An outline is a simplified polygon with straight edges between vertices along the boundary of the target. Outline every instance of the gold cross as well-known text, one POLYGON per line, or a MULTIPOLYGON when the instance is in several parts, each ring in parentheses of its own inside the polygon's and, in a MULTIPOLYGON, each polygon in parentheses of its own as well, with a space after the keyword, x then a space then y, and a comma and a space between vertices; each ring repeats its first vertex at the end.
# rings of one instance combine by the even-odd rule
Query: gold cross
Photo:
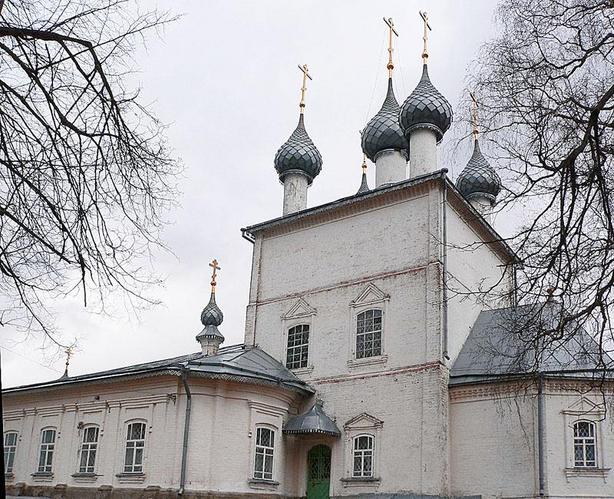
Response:
POLYGON ((472 102, 472 111, 471 115, 472 129, 472 133, 476 142, 479 134, 478 125, 478 103, 477 99, 473 93, 469 92, 472 102))
POLYGON ((392 73, 394 66, 392 58, 393 48, 393 34, 399 37, 398 33, 395 28, 392 18, 386 19, 384 16, 383 20, 389 28, 389 48, 388 46, 389 58, 387 68, 389 72, 389 77, 392 78, 392 73))
POLYGON ((366 173, 367 169, 366 156, 366 154, 363 154, 363 160, 361 168, 362 166, 363 173, 366 173))
POLYGON ((218 261, 215 259, 208 265, 213 268, 211 282, 212 290, 213 294, 215 292, 217 272, 217 270, 221 270, 221 267, 218 266, 218 261))
POLYGON ((303 77, 301 91, 300 112, 302 115, 305 107, 305 93, 307 89, 306 86, 307 79, 312 80, 312 78, 308 72, 308 68, 306 64, 302 65, 298 65, 298 67, 301 71, 303 73, 303 77))
POLYGON ((424 42, 422 55, 423 63, 427 65, 428 54, 427 45, 428 37, 428 33, 431 29, 428 21, 428 17, 426 11, 418 11, 422 19, 424 24, 423 41, 424 42))
POLYGON ((65 349, 66 359, 64 376, 67 377, 68 375, 68 371, 71 355, 72 357, 73 351, 73 346, 71 345, 65 349))

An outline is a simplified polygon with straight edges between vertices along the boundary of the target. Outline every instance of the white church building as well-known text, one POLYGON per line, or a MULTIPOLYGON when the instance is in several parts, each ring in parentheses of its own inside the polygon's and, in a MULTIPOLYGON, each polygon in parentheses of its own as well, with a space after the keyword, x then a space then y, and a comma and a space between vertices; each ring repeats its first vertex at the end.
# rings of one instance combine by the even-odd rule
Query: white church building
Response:
POLYGON ((322 168, 322 156, 306 132, 302 99, 297 127, 273 160, 284 189, 283 216, 242 229, 243 237, 254 247, 244 343, 225 347, 219 329, 224 317, 215 299, 216 261, 210 302, 201 313, 200 351, 179 357, 3 390, 5 476, 9 495, 63 498, 329 498, 614 498, 614 423, 604 401, 614 393, 614 381, 595 378, 597 359, 590 354, 591 338, 578 336, 545 353, 527 348, 522 337, 562 312, 554 300, 519 305, 513 292, 517 256, 495 231, 490 216, 502 185, 498 175, 480 151, 476 133, 472 158, 455 182, 437 161, 437 148, 452 121, 452 107, 429 80, 426 47, 422 75, 414 91, 399 106, 394 93, 390 58, 388 91, 381 109, 367 124, 362 134, 363 153, 376 165, 375 186, 369 189, 365 174, 358 193, 315 207, 307 207, 307 190, 322 168))

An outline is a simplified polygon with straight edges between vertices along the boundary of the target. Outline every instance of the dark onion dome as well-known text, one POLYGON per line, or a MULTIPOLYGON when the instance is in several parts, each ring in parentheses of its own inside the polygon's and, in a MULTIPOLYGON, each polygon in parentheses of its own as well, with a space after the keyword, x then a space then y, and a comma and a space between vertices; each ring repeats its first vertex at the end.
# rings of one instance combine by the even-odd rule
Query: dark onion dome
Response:
POLYGON ((451 106, 444 96, 434 87, 429 78, 427 66, 424 63, 422 76, 417 86, 407 98, 401 107, 399 118, 400 125, 407 138, 412 130, 420 128, 427 128, 433 130, 436 134, 438 143, 442 140, 444 134, 451 125, 453 115, 451 106))
POLYGON ((320 153, 306 132, 304 125, 304 118, 301 112, 297 127, 286 142, 280 147, 276 154, 274 161, 275 168, 282 183, 287 173, 300 173, 306 176, 310 185, 316 176, 320 173, 322 165, 322 158, 320 153))
POLYGON ((204 337, 212 337, 219 338, 224 342, 224 336, 219 331, 217 327, 223 322, 223 314, 219 307, 217 306, 214 292, 212 292, 209 303, 207 305, 203 310, 201 314, 201 322, 205 328, 196 336, 197 340, 204 337))
POLYGON ((371 161, 375 162, 375 158, 380 151, 387 150, 396 150, 402 152, 405 157, 407 157, 408 143, 399 124, 399 114, 400 108, 395 96, 392 82, 392 78, 388 78, 388 88, 385 100, 380 110, 367 124, 362 133, 362 139, 361 143, 363 151, 371 161))
POLYGON ((463 196, 468 200, 477 196, 485 197, 494 203, 500 191, 502 186, 500 177, 482 154, 480 149, 478 140, 475 140, 473 153, 469 161, 466 166, 460 174, 456 182, 456 186, 463 196))

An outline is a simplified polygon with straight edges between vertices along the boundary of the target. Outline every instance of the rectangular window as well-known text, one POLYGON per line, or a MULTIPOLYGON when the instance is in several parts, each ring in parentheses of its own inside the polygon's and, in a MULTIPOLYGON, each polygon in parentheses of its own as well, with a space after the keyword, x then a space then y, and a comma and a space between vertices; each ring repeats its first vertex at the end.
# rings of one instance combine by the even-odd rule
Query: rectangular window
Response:
POLYGON ((7 432, 4 436, 4 473, 12 473, 13 469, 16 450, 18 436, 17 432, 7 432))
POLYGON ((287 356, 286 367, 289 369, 307 368, 308 358, 309 325, 298 325, 288 329, 287 356))
POLYGON ((47 429, 42 431, 38 466, 37 471, 40 473, 48 473, 52 472, 52 466, 56 435, 56 429, 47 429))
POLYGON ((360 478, 373 477, 373 437, 366 435, 354 437, 353 458, 353 477, 360 478))
POLYGON ((143 473, 143 458, 145 439, 146 424, 138 422, 129 424, 127 429, 124 473, 143 473))
POLYGON ((582 421, 574 423, 574 467, 597 467, 596 454, 595 424, 587 421, 582 421))
POLYGON ((356 359, 365 358, 381 355, 382 311, 377 309, 365 311, 357 315, 356 344, 356 359))
POLYGON ((257 428, 256 437, 255 457, 254 478, 272 480, 273 476, 274 440, 275 432, 267 428, 257 428))
POLYGON ((79 473, 94 473, 99 431, 98 427, 90 426, 83 429, 83 437, 80 452, 80 458, 79 473))

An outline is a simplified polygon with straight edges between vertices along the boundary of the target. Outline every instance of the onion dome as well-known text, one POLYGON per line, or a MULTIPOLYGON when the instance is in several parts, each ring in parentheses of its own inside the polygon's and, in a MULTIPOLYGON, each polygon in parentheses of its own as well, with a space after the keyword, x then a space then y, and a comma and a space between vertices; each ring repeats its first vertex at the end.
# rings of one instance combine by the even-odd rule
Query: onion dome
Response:
POLYGON ((456 182, 456 186, 463 196, 468 200, 477 197, 484 197, 494 203, 502 187, 500 177, 482 154, 480 148, 477 138, 474 142, 474 148, 473 153, 468 163, 459 176, 456 182))
POLYGON ((429 78, 427 64, 424 64, 422 76, 414 91, 410 94, 401 107, 399 117, 400 125, 407 137, 413 129, 426 128, 434 131, 437 137, 438 144, 441 140, 451 124, 453 115, 451 106, 444 96, 434 87, 429 78))
POLYGON ((301 112, 297 127, 286 142, 280 147, 276 154, 274 161, 275 168, 282 183, 287 173, 298 173, 307 176, 310 185, 316 176, 320 173, 322 165, 322 158, 320 153, 307 133, 304 126, 304 117, 301 112))
POLYGON ((201 314, 201 322, 205 328, 195 337, 199 342, 201 338, 218 338, 224 341, 224 336, 219 332, 218 327, 223 321, 223 314, 219 307, 217 306, 215 298, 215 292, 212 292, 209 303, 207 305, 203 310, 201 314))
POLYGON ((408 143, 399 124, 398 118, 400 109, 399 105, 394 94, 392 78, 388 78, 388 88, 385 100, 380 110, 367 124, 362 133, 362 150, 373 163, 378 153, 384 150, 396 150, 402 152, 405 157, 407 157, 408 143))

